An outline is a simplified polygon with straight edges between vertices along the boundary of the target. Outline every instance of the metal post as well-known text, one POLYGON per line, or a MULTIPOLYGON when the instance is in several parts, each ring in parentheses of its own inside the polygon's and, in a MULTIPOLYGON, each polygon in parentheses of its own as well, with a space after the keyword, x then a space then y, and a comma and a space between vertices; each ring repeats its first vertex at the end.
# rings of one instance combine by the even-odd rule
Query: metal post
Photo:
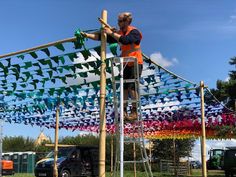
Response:
POLYGON ((149 138, 149 151, 150 165, 150 169, 152 166, 152 142, 149 138))
POLYGON ((205 124, 205 118, 204 101, 204 83, 202 80, 200 83, 201 102, 201 121, 202 129, 201 146, 201 150, 202 166, 202 175, 203 177, 207 177, 206 159, 206 141, 205 124))
POLYGON ((123 170, 124 166, 124 158, 123 160, 124 152, 124 127, 123 129, 124 125, 124 121, 123 117, 124 113, 124 103, 123 101, 124 97, 123 99, 124 94, 123 85, 123 58, 120 58, 120 177, 123 177, 124 169, 123 170))
POLYGON ((55 142, 54 147, 54 158, 53 173, 53 177, 58 177, 58 170, 57 166, 58 150, 58 137, 59 121, 59 105, 56 110, 56 118, 55 133, 55 138, 54 142, 55 140, 54 144, 55 142))
MULTIPOLYGON (((105 63, 106 55, 106 43, 107 37, 105 33, 103 32, 101 32, 101 59, 102 63, 101 66, 100 85, 100 125, 99 150, 99 177, 105 177, 105 170, 106 152, 106 121, 105 106, 106 88, 106 61, 105 63)), ((102 17, 103 21, 107 23, 107 12, 108 11, 104 10, 102 12, 102 17)), ((104 24, 102 24, 102 28, 104 28, 104 24)))

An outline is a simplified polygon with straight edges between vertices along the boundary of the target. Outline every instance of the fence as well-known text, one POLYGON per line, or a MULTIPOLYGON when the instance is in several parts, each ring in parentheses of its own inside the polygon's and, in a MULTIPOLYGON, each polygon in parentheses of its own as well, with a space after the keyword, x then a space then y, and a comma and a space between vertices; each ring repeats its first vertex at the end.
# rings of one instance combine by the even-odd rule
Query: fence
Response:
POLYGON ((174 165, 174 161, 170 160, 161 160, 160 163, 160 172, 166 172, 170 173, 174 175, 175 173, 175 169, 177 174, 177 175, 184 176, 189 175, 190 173, 190 167, 189 162, 176 162, 176 165, 174 165))

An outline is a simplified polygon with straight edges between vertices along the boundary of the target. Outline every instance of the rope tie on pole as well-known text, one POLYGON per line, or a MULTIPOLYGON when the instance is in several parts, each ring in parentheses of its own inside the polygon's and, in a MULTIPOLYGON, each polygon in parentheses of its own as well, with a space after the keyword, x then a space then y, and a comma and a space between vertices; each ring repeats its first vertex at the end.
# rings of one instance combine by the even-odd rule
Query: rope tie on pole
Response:
POLYGON ((79 29, 75 31, 75 34, 74 34, 77 39, 77 41, 75 43, 76 49, 81 48, 83 47, 86 51, 87 49, 85 47, 84 41, 85 43, 85 37, 81 34, 81 30, 79 29))

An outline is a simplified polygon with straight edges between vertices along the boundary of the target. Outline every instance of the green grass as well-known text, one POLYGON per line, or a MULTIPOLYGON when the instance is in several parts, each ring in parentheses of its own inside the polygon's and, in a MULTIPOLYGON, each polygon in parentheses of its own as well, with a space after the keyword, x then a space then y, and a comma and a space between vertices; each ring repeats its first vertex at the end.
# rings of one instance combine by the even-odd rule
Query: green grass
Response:
MULTIPOLYGON (((155 172, 153 174, 154 177, 171 177, 171 175, 163 173, 159 173, 155 172)), ((134 177, 134 172, 130 171, 126 171, 124 175, 126 177, 134 177)), ((146 177, 146 173, 144 172, 137 171, 137 172, 136 176, 139 177, 146 177)), ((110 177, 110 173, 106 173, 106 177, 110 177)))
MULTIPOLYGON (((207 174, 208 177, 224 177, 224 171, 216 170, 209 170, 207 174)), ((35 177, 34 174, 21 173, 17 173, 12 177, 35 177)), ((173 177, 172 175, 165 173, 163 173, 153 172, 154 177, 173 177)), ((196 169, 198 170, 193 170, 192 173, 191 177, 198 177, 202 176, 201 173, 201 169, 196 169)), ((128 171, 126 171, 124 176, 127 177, 132 177, 134 176, 134 172, 128 171)), ((138 170, 137 175, 137 177, 145 177, 145 172, 139 172, 138 170)), ((110 177, 110 173, 106 173, 106 177, 110 177)))
MULTIPOLYGON (((224 171, 218 170, 210 170, 207 172, 207 176, 210 177, 224 177, 225 175, 224 176, 224 171)), ((153 176, 156 177, 174 177, 174 176, 167 173, 163 173, 153 172, 153 176)), ((198 177, 198 176, 200 177, 202 173, 201 169, 196 169, 198 170, 192 170, 192 174, 189 176, 187 177, 198 177)), ((132 172, 128 172, 126 171, 124 176, 127 177, 133 177, 134 175, 134 173, 132 172)), ((137 172, 137 177, 145 177, 145 172, 137 172)), ((110 177, 110 173, 107 173, 106 176, 109 177, 110 177)))
MULTIPOLYGON (((222 170, 208 170, 207 175, 209 177, 224 177, 225 175, 224 176, 224 171, 222 170)), ((198 170, 193 170, 192 172, 192 176, 202 176, 201 173, 202 175, 201 169, 196 169, 198 170)))
MULTIPOLYGON (((35 174, 30 173, 32 174, 28 173, 18 173, 14 174, 14 176, 11 177, 36 177, 33 175, 35 174)), ((12 176, 3 176, 6 177, 10 177, 12 176)))
MULTIPOLYGON (((34 174, 18 173, 17 173, 13 176, 11 177, 35 177, 34 174)), ((154 173, 154 176, 157 177, 171 177, 170 175, 161 173, 154 173)), ((132 172, 125 172, 125 175, 123 176, 128 177, 134 177, 134 173, 132 172)), ((145 172, 137 172, 137 177, 145 177, 145 172)), ((110 173, 106 173, 106 177, 110 177, 110 173)), ((6 177, 8 177, 7 175, 6 177)))

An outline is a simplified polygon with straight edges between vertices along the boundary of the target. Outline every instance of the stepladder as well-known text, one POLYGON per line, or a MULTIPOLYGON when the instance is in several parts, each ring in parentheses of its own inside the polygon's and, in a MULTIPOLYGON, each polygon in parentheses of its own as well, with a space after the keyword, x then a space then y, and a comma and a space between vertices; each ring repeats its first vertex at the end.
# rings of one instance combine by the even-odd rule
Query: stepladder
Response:
POLYGON ((134 176, 136 176, 137 170, 142 169, 145 173, 147 177, 151 177, 153 176, 150 165, 145 146, 145 140, 143 134, 143 128, 142 111, 141 107, 139 86, 140 82, 140 78, 142 70, 142 65, 139 65, 136 58, 132 57, 116 57, 112 59, 112 80, 113 92, 114 106, 116 133, 116 146, 115 163, 113 172, 114 172, 112 176, 119 177, 117 176, 123 177, 126 169, 133 169, 134 173, 134 176), (126 132, 126 126, 132 127, 129 132, 126 132))

